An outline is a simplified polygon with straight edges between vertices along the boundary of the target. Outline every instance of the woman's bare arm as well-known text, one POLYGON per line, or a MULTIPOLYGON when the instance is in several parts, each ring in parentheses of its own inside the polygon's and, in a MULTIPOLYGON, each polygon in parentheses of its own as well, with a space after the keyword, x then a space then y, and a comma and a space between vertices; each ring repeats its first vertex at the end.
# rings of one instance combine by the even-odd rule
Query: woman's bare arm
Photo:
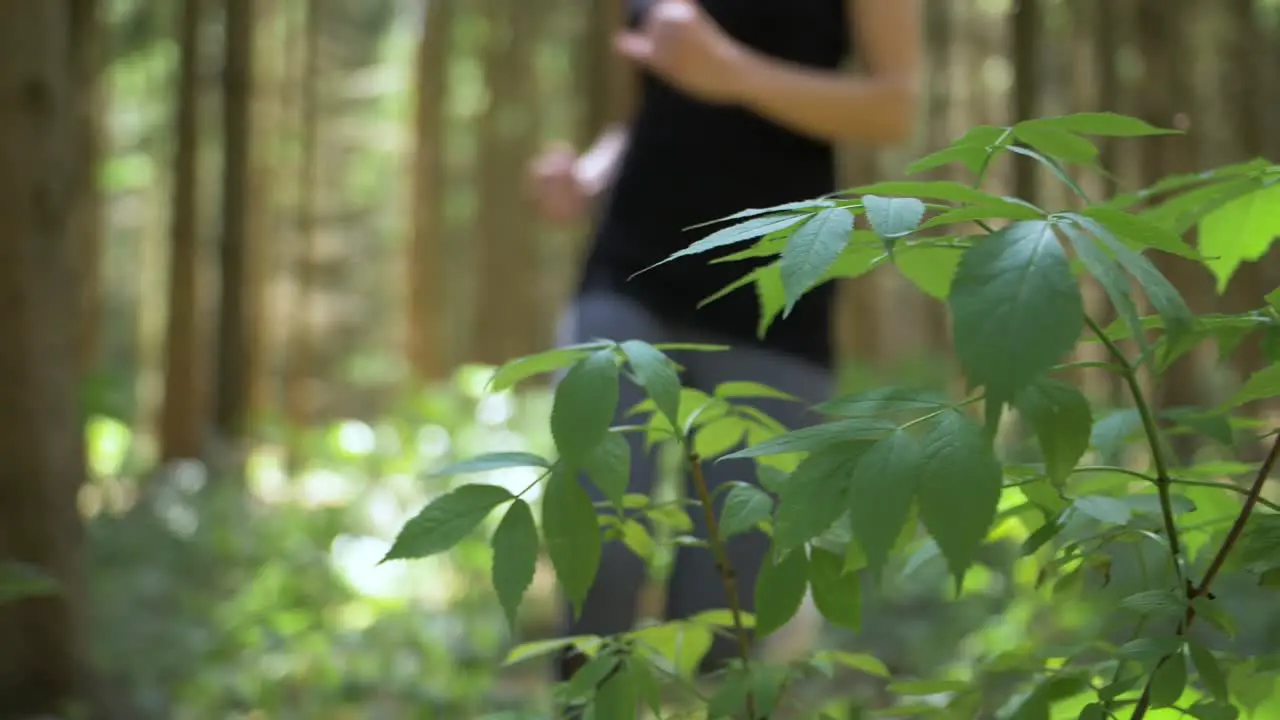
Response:
POLYGON ((917 113, 919 74, 922 54, 922 19, 919 0, 850 0, 850 34, 867 71, 857 74, 813 69, 768 56, 744 47, 739 60, 737 78, 732 94, 737 104, 805 135, 836 141, 853 140, 885 145, 902 141, 911 134, 917 113))

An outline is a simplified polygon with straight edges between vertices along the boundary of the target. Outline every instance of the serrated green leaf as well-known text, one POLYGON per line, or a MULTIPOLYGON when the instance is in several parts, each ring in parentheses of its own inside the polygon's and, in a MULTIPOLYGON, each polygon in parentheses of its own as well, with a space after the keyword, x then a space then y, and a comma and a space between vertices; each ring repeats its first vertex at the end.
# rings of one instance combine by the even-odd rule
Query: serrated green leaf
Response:
POLYGON ((837 650, 821 650, 813 656, 814 661, 818 661, 841 665, 847 668, 865 673, 880 678, 890 678, 890 672, 883 662, 874 656, 863 653, 854 653, 837 650))
POLYGON ((1093 424, 1091 406, 1081 392, 1070 384, 1051 378, 1040 378, 1027 387, 1016 399, 1015 406, 1031 426, 1037 437, 1042 451, 1047 475, 1055 482, 1060 484, 1066 481, 1088 448, 1093 424))
POLYGON ((750 678, 745 669, 740 666, 735 666, 727 672, 720 686, 707 703, 707 720, 729 720, 746 717, 746 701, 751 684, 750 678))
POLYGON ((499 392, 512 388, 520 382, 534 376, 557 371, 570 366, 592 353, 608 346, 607 342, 592 342, 553 349, 509 361, 497 369, 488 384, 490 391, 499 392))
POLYGON ((655 347, 646 342, 638 340, 626 340, 619 345, 627 358, 637 382, 654 402, 656 406, 674 425, 677 421, 681 384, 674 362, 655 347))
POLYGON ((770 552, 761 566, 754 591, 757 637, 764 637, 780 629, 796 615, 800 608, 807 589, 809 560, 805 551, 801 549, 790 553, 778 560, 775 553, 770 552))
POLYGON ((712 421, 698 428, 694 436, 694 448, 699 457, 705 460, 717 458, 741 444, 744 438, 748 422, 739 417, 727 416, 712 421))
POLYGON ((1151 358, 1148 342, 1132 296, 1132 283, 1117 260, 1096 244, 1096 240, 1080 227, 1065 223, 1062 228, 1087 271, 1099 282, 1117 313, 1127 324, 1133 337, 1139 345, 1139 351, 1144 358, 1151 358))
POLYGON ((1232 276, 1242 263, 1258 261, 1265 256, 1280 233, 1280 183, 1274 183, 1269 186, 1230 201, 1206 215, 1200 224, 1198 234, 1200 250, 1209 258, 1204 262, 1216 278, 1218 294, 1225 292, 1232 276))
POLYGON ((848 506, 852 478, 859 461, 872 444, 865 441, 850 441, 825 447, 815 451, 803 460, 782 488, 781 497, 774 521, 774 542, 779 552, 789 552, 823 533, 843 514, 848 506))
POLYGON ((844 571, 844 559, 841 555, 813 546, 810 550, 809 571, 809 582, 816 607, 827 620, 835 625, 856 631, 860 628, 861 608, 861 587, 857 573, 844 571))
POLYGON ((1225 702, 1217 702, 1201 701, 1187 709, 1188 714, 1197 720, 1237 720, 1240 712, 1233 706, 1225 702))
POLYGON ((1074 508, 1080 512, 1101 522, 1119 525, 1124 525, 1128 523, 1131 517, 1131 511, 1128 505, 1118 499, 1104 496, 1093 495, 1077 498, 1073 504, 1074 508))
POLYGON ((664 623, 647 627, 628 634, 628 636, 671 663, 682 678, 692 676, 710 648, 714 637, 712 628, 706 625, 684 621, 669 621, 664 623))
POLYGON ((508 509, 492 538, 493 560, 491 575, 492 584, 509 622, 514 627, 524 594, 532 582, 535 572, 539 546, 539 538, 531 509, 525 501, 517 498, 508 509))
POLYGON ((1280 395, 1280 364, 1272 364, 1252 374, 1243 385, 1219 411, 1226 411, 1247 403, 1270 398, 1280 395))
POLYGON ((873 573, 878 575, 907 522, 925 464, 922 446, 907 430, 897 430, 867 450, 854 470, 848 494, 848 503, 853 531, 873 573))
POLYGON ((633 519, 627 519, 620 524, 621 538, 625 546, 634 554, 648 564, 652 561, 657 548, 657 544, 645 526, 633 519))
POLYGON ((511 493, 504 488, 485 484, 469 484, 457 488, 436 498, 404 525, 382 561, 423 558, 447 551, 467 537, 497 505, 512 499, 511 493))
POLYGON ((1150 682, 1150 694, 1151 708, 1161 708, 1173 706, 1181 696, 1186 688, 1187 682, 1187 671, 1186 660, 1183 654, 1179 651, 1157 667, 1152 674, 1150 682))
POLYGON ((870 226, 885 243, 887 248, 893 248, 894 241, 912 233, 919 229, 926 209, 923 202, 914 197, 885 197, 867 194, 862 199, 865 212, 870 226))
POLYGON ((1084 323, 1083 299, 1064 252, 1048 222, 1019 222, 992 234, 964 252, 948 299, 952 312, 956 354, 973 385, 983 385, 998 399, 1009 400, 1030 382, 1058 362, 1074 348, 1084 323))
POLYGON ((1125 598, 1121 602, 1121 607, 1142 614, 1172 614, 1176 615, 1185 612, 1187 608, 1185 600, 1172 591, 1166 590, 1150 590, 1136 593, 1125 598))
POLYGON ((1169 348, 1165 354, 1174 353, 1193 328, 1194 317, 1179 292, 1146 257, 1131 250, 1115 237, 1111 231, 1093 219, 1081 216, 1081 224, 1099 240, 1141 287, 1148 300, 1163 320, 1169 348))
POLYGON ((559 699, 564 702, 575 703, 590 699, 595 695, 602 682, 619 666, 619 659, 617 655, 611 652, 605 652, 592 658, 576 672, 559 694, 559 699))
POLYGON ((756 217, 767 214, 772 215, 795 211, 814 211, 835 206, 834 201, 822 199, 807 200, 788 202, 766 208, 748 208, 730 215, 700 223, 684 228, 684 230, 690 230, 729 221, 756 217))
POLYGON ((631 668, 632 662, 624 661, 618 664, 617 671, 602 684, 597 692, 592 706, 595 712, 595 717, 602 719, 633 720, 637 718, 640 701, 640 689, 631 668))
POLYGON ((890 196, 924 198, 976 205, 1008 203, 1004 199, 974 188, 968 185, 952 181, 884 181, 852 189, 852 193, 890 196))
POLYGON ((917 501, 922 522, 937 544, 956 580, 957 590, 961 586, 965 572, 972 563, 994 522, 1002 488, 1002 470, 980 425, 960 413, 945 413, 936 420, 921 442, 923 450, 923 466, 917 485, 917 501))
POLYGON ((574 646, 584 651, 589 647, 598 647, 601 642, 601 637, 593 635, 577 635, 522 643, 509 651, 502 664, 506 666, 551 654, 569 646, 574 646))
POLYGON ((895 256, 894 263, 902 274, 923 292, 939 300, 945 300, 948 296, 961 259, 962 252, 961 248, 935 245, 916 245, 909 248, 900 249, 895 256))
POLYGON ((726 456, 721 459, 742 458, 755 458, 781 454, 816 451, 833 444, 859 439, 870 439, 896 430, 896 425, 881 419, 860 417, 846 419, 802 428, 775 436, 763 442, 758 443, 726 456))
POLYGON ((1151 221, 1140 216, 1099 205, 1084 209, 1081 214, 1100 223, 1138 252, 1149 248, 1203 262, 1204 256, 1185 242, 1179 234, 1166 226, 1151 221))
POLYGON ((555 390, 550 423, 551 433, 561 457, 571 465, 582 465, 607 434, 617 409, 619 394, 618 381, 619 371, 614 351, 610 347, 595 352, 574 364, 555 390))
POLYGON ((520 467, 534 467, 549 468, 550 464, 547 460, 536 454, 524 452, 495 452, 484 454, 452 464, 433 474, 433 476, 441 477, 484 472, 500 469, 520 467))
POLYGON ((791 236, 781 254, 779 266, 788 312, 799 298, 821 280, 849 244, 854 224, 854 215, 844 208, 836 207, 822 210, 798 227, 791 236))
POLYGON ((1121 137, 1135 137, 1172 134, 1181 134, 1179 130, 1158 128, 1138 118, 1110 112, 1085 112, 1041 119, 1039 122, 1065 131, 1087 135, 1121 137))
POLYGON ((717 385, 714 392, 714 396, 725 399, 768 398, 792 401, 798 401, 795 396, 762 383, 747 381, 729 381, 717 385))
POLYGON ((912 174, 958 162, 966 166, 972 173, 977 174, 987 162, 988 155, 998 150, 1000 146, 1008 141, 1010 134, 1007 129, 988 125, 978 125, 970 129, 950 146, 913 162, 908 165, 906 172, 912 174))
POLYGON ((754 529, 758 523, 769 518, 773 508, 773 499, 762 490, 748 483, 736 482, 730 489, 725 499, 719 522, 719 527, 722 537, 728 538, 754 529))
POLYGON ((1077 716, 1077 720, 1107 720, 1107 711, 1102 703, 1093 702, 1082 708, 1077 716))
POLYGON ((934 391, 910 388, 889 387, 877 388, 839 397, 825 402, 817 406, 818 411, 826 414, 852 418, 872 416, 889 413, 919 411, 931 412, 951 407, 952 403, 944 396, 934 391))
POLYGON ((708 252, 720 248, 758 238, 782 230, 792 228, 810 216, 798 213, 770 215, 752 218, 726 228, 720 229, 641 271, 645 272, 679 258, 708 252))
POLYGON ((1214 655, 1207 647, 1194 641, 1190 641, 1188 647, 1190 658, 1203 685, 1216 699, 1225 702, 1229 700, 1229 694, 1226 676, 1214 655))
POLYGON ((1029 120, 1018 123, 1013 127, 1014 135, 1021 141, 1046 155, 1068 163, 1093 165, 1099 154, 1098 150, 1090 141, 1054 124, 1051 120, 1029 120))
POLYGON ((759 318, 757 324, 757 338, 763 339, 771 325, 776 320, 786 307, 786 295, 781 276, 780 263, 775 262, 758 269, 755 274, 754 283, 759 309, 759 318))
POLYGON ((1153 666, 1159 660, 1176 652, 1181 648, 1183 641, 1180 637, 1172 636, 1162 636, 1140 638, 1127 642, 1116 651, 1117 656, 1124 659, 1133 660, 1148 666, 1153 666))
POLYGON ((629 482, 631 458, 631 447, 621 433, 611 431, 607 433, 591 452, 583 463, 583 467, 590 479, 609 501, 617 507, 621 507, 629 482))
POLYGON ((602 553, 602 540, 595 508, 588 494, 575 477, 560 469, 555 469, 546 486, 542 504, 542 529, 548 554, 564 594, 573 607, 575 614, 580 613, 582 604, 596 577, 602 553))

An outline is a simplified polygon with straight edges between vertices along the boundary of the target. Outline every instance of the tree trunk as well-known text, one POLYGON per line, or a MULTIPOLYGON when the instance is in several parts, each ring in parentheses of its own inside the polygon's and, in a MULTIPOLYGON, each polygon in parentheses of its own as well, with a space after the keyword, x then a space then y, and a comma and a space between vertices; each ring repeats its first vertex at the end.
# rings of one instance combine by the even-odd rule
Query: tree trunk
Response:
MULTIPOLYGON (((1040 111, 1040 40, 1043 21, 1039 0, 1017 0, 1013 11, 1011 29, 1013 51, 1014 83, 1012 115, 1012 123, 1036 118, 1040 111)), ((1030 158, 1018 157, 1014 159, 1014 195, 1032 202, 1038 202, 1038 180, 1040 173, 1040 166, 1030 158)))
POLYGON ((296 281, 295 305, 290 322, 290 335, 286 350, 285 391, 285 412, 291 428, 298 432, 313 422, 316 409, 311 387, 315 370, 315 326, 310 311, 316 287, 315 277, 316 209, 318 144, 320 118, 319 107, 320 72, 319 63, 319 45, 321 34, 321 0, 306 0, 303 28, 300 117, 301 140, 296 221, 296 247, 293 262, 296 281))
POLYGON ((179 64, 172 188, 173 193, 170 239, 169 309, 163 407, 161 413, 160 462, 201 457, 207 428, 206 395, 208 384, 204 329, 206 319, 201 312, 201 260, 197 208, 198 178, 197 172, 199 127, 198 110, 201 0, 185 0, 179 23, 179 64))
POLYGON ((103 145, 101 118, 105 115, 104 90, 101 78, 104 65, 102 17, 98 0, 71 0, 71 78, 76 105, 75 126, 76 141, 81 158, 75 174, 71 232, 77 249, 80 314, 78 359, 81 377, 87 377, 97 369, 102 351, 103 310, 102 261, 104 225, 103 200, 97 180, 103 145))
POLYGON ((412 169, 411 224, 413 234, 409 246, 408 277, 409 298, 407 338, 409 360, 417 382, 430 382, 444 379, 449 372, 447 338, 445 330, 447 298, 442 290, 445 276, 443 257, 444 224, 442 218, 445 167, 443 154, 446 143, 446 77, 449 61, 455 6, 454 0, 427 0, 417 65, 417 98, 414 140, 416 148, 412 169))
POLYGON ((226 0, 226 55, 223 79, 225 139, 223 181, 220 298, 214 426, 221 439, 234 443, 242 442, 247 426, 248 402, 248 368, 251 337, 245 291, 248 276, 249 214, 248 190, 251 180, 251 132, 254 0, 226 0))
POLYGON ((79 302, 75 240, 69 226, 77 193, 76 175, 93 170, 75 166, 84 156, 77 151, 77 89, 72 86, 72 13, 67 2, 2 0, 0 8, 0 176, 0 226, 6 231, 0 252, 0 332, 5 340, 0 346, 0 504, 0 566, 19 563, 41 571, 59 584, 58 594, 28 598, 0 605, 0 719, 65 713, 77 705, 92 712, 84 607, 83 529, 75 500, 85 476, 83 427, 78 395, 79 302))

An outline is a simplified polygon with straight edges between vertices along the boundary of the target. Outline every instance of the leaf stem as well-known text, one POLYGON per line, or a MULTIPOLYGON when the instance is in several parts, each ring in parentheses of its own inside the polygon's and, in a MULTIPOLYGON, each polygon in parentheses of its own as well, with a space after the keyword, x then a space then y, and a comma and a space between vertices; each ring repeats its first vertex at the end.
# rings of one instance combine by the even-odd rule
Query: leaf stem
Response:
POLYGON ((1176 576, 1180 584, 1184 584, 1181 547, 1172 502, 1170 488, 1172 484, 1160 431, 1153 412, 1140 385, 1135 365, 1130 362, 1118 346, 1092 318, 1086 315, 1085 320, 1089 328, 1099 339, 1121 368, 1121 374, 1132 396, 1147 438, 1156 472, 1155 483, 1161 508, 1161 512, 1176 576))
MULTIPOLYGON (((734 634, 737 640, 739 654, 745 672, 750 676, 751 645, 743 619, 736 574, 729 562, 724 540, 721 535, 711 496, 705 477, 700 456, 695 451, 689 450, 688 457, 693 483, 702 505, 708 533, 708 540, 715 559, 716 567, 723 583, 732 617, 734 634)), ((748 689, 745 696, 745 705, 748 717, 752 720, 757 720, 755 696, 752 690, 748 689)))
MULTIPOLYGON (((1253 511, 1261 502, 1261 492, 1280 458, 1280 434, 1273 441, 1272 446, 1254 479, 1241 509, 1199 584, 1189 588, 1188 601, 1209 595, 1212 585, 1241 536, 1253 511)), ((1150 706, 1151 682, 1150 677, 1142 693, 1129 720, 1143 720, 1150 706)), ((1177 631, 1177 636, 1185 636, 1197 616, 1195 606, 1189 601, 1184 620, 1177 631)), ((1171 657, 1167 656, 1157 664, 1157 668, 1171 657)))

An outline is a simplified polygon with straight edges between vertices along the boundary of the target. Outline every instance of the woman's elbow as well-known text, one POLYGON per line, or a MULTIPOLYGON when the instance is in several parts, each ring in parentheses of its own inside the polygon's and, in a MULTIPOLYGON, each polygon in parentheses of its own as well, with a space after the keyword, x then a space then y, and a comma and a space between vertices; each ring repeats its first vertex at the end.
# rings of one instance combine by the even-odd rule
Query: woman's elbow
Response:
POLYGON ((919 95, 914 87, 896 84, 885 88, 883 100, 875 111, 881 116, 879 143, 886 146, 895 146, 908 141, 914 136, 919 116, 919 95))

